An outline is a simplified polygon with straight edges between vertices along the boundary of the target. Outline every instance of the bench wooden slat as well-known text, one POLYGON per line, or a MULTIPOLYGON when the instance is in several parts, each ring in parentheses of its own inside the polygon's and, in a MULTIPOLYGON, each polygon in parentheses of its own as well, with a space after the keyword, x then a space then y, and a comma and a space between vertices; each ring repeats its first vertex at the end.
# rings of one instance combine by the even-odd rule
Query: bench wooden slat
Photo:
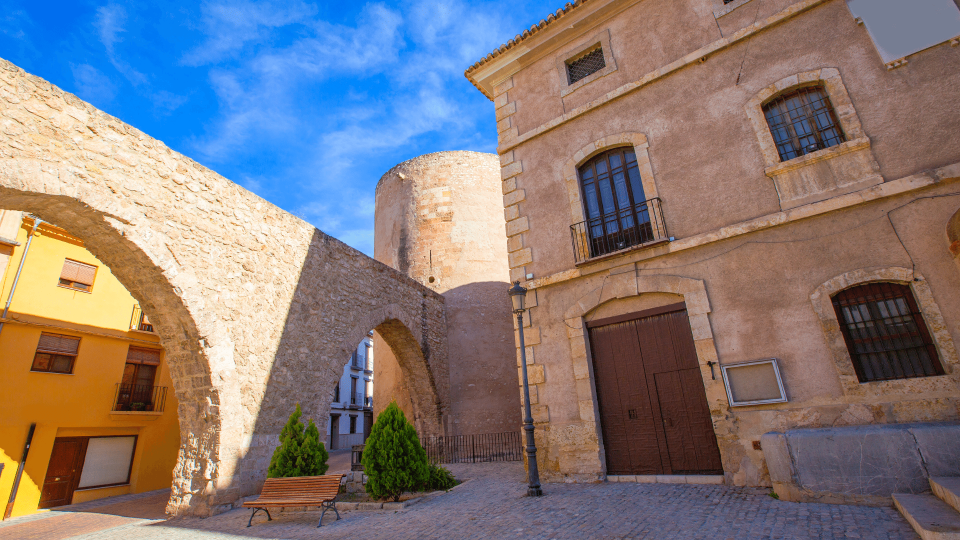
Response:
POLYGON ((338 493, 343 474, 336 474, 312 477, 276 478, 268 478, 265 482, 260 495, 256 500, 243 503, 243 507, 311 506, 318 505, 333 500, 338 493))

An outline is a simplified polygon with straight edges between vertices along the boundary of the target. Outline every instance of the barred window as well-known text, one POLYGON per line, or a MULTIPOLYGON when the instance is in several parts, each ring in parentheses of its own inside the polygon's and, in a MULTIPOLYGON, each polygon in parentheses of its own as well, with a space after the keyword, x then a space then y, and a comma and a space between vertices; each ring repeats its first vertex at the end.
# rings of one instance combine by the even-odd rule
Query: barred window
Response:
POLYGON ((91 291, 97 268, 98 267, 65 258, 59 281, 59 285, 65 287, 86 292, 91 291))
POLYGON ((833 305, 858 378, 861 383, 866 382, 932 376, 944 374, 937 352, 912 292, 909 286, 890 283, 870 283, 845 289, 833 296, 833 305))
POLYGON ((590 51, 590 52, 571 61, 567 62, 568 85, 571 85, 606 67, 602 46, 590 51))
POLYGON ((840 144, 846 140, 837 120, 833 107, 822 85, 816 85, 802 88, 780 95, 762 107, 780 156, 782 162, 819 150, 840 144))
POLYGON ((58 334, 42 333, 37 348, 31 370, 36 372, 71 373, 78 353, 80 338, 58 334))

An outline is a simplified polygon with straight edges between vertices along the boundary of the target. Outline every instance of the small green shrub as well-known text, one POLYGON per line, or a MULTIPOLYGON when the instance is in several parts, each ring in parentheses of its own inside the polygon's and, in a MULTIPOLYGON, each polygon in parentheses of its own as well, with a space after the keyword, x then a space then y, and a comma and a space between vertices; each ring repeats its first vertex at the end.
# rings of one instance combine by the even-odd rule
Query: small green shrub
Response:
POLYGON ((324 445, 320 440, 318 430, 311 419, 306 428, 299 420, 302 414, 299 402, 279 435, 280 444, 276 449, 272 457, 268 470, 268 478, 276 478, 323 475, 328 469, 327 460, 329 456, 324 445))
POLYGON ((372 428, 363 452, 362 462, 367 478, 366 491, 372 497, 378 499, 391 499, 398 501, 403 492, 416 490, 430 480, 430 464, 416 432, 396 403, 392 402, 378 417, 372 428))
POLYGON ((442 466, 431 462, 429 465, 429 480, 420 491, 429 491, 448 490, 455 486, 459 483, 449 470, 442 466))

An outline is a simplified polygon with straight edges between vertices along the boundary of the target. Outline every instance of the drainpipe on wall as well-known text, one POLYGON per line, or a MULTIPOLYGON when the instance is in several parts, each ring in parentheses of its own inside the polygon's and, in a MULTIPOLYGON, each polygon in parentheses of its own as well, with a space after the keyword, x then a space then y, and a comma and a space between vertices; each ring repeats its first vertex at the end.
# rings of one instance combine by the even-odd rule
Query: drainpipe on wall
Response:
MULTIPOLYGON (((15 278, 4 309, 2 315, 2 319, 6 319, 10 308, 25 261, 31 245, 32 240, 38 227, 43 221, 33 216, 34 224, 28 236, 28 239, 16 273, 15 278)), ((0 319, 0 332, 1 334, 4 326, 4 321, 0 319)))

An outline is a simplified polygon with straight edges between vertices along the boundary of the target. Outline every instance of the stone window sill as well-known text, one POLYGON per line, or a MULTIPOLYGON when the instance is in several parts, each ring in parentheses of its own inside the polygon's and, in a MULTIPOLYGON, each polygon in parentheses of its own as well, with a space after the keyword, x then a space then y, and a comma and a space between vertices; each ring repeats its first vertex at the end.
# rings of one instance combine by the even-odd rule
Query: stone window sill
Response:
POLYGON ((645 243, 632 246, 592 258, 583 261, 575 264, 576 267, 582 267, 590 264, 620 256, 631 252, 649 248, 670 242, 672 238, 659 238, 645 243))
POLYGON ((163 415, 163 412, 145 411, 112 411, 109 413, 112 420, 126 420, 131 419, 151 421, 155 421, 163 415))
POLYGON ((868 137, 862 137, 857 139, 852 140, 827 148, 801 156, 792 159, 766 168, 764 173, 768 176, 773 176, 840 156, 858 150, 864 149, 870 147, 870 141, 868 137))

